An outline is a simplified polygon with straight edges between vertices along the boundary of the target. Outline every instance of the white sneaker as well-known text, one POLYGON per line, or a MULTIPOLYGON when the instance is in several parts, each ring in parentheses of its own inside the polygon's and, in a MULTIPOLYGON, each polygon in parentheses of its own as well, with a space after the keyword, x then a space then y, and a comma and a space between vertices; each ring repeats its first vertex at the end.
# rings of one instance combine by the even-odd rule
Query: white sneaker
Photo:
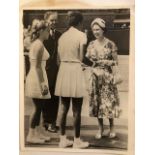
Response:
POLYGON ((44 135, 41 131, 40 127, 36 127, 35 132, 36 137, 37 137, 46 141, 50 141, 51 139, 51 137, 44 135))
POLYGON ((45 142, 45 140, 39 138, 34 136, 30 136, 28 135, 26 140, 28 143, 39 144, 44 144, 45 142))
POLYGON ((95 135, 95 139, 101 139, 103 135, 99 132, 95 135))
POLYGON ((38 144, 42 144, 46 141, 45 140, 41 139, 40 138, 36 136, 35 131, 35 129, 31 129, 30 127, 28 135, 26 139, 27 142, 30 143, 38 144))
POLYGON ((85 148, 86 148, 90 145, 89 144, 88 142, 85 142, 81 140, 80 140, 76 142, 74 140, 73 147, 74 148, 82 148, 80 149, 85 148))
POLYGON ((114 132, 110 132, 109 134, 109 138, 115 138, 116 137, 116 133, 114 132))
POLYGON ((51 139, 51 137, 46 136, 41 133, 40 132, 39 137, 40 139, 44 139, 46 141, 50 141, 51 139))
POLYGON ((61 148, 65 148, 73 145, 73 141, 66 138, 67 139, 61 140, 60 139, 59 146, 61 148))

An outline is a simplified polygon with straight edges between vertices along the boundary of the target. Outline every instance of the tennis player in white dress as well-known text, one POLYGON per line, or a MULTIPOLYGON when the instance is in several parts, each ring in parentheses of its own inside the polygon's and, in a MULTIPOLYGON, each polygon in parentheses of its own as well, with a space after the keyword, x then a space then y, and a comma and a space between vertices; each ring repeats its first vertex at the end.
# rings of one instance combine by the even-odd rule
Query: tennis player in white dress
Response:
POLYGON ((72 12, 69 16, 69 29, 63 34, 61 36, 58 43, 58 52, 60 60, 60 66, 57 78, 55 93, 56 96, 60 96, 61 98, 60 128, 60 140, 59 147, 64 148, 73 145, 73 148, 84 148, 88 147, 89 143, 87 142, 83 142, 80 138, 81 113, 83 98, 85 94, 85 85, 84 74, 83 72, 81 63, 83 58, 83 48, 87 41, 86 35, 81 30, 80 32, 81 27, 81 23, 83 19, 83 16, 78 12, 72 12), (66 119, 68 111, 70 106, 70 101, 72 100, 73 113, 74 127, 74 143, 73 141, 66 138, 66 134, 65 130, 66 126, 66 119))
POLYGON ((37 143, 42 144, 50 140, 50 139, 51 138, 44 135, 40 132, 39 124, 40 126, 40 120, 41 112, 43 111, 44 105, 45 100, 51 97, 50 92, 49 94, 48 82, 45 68, 46 64, 46 60, 50 57, 43 44, 44 40, 48 39, 49 35, 49 29, 47 25, 44 21, 41 20, 35 27, 32 31, 33 38, 35 35, 35 39, 32 42, 29 53, 30 65, 30 70, 26 78, 25 91, 25 95, 28 97, 32 98, 35 109, 35 110, 31 117, 32 117, 28 134, 26 141, 30 143, 37 143))

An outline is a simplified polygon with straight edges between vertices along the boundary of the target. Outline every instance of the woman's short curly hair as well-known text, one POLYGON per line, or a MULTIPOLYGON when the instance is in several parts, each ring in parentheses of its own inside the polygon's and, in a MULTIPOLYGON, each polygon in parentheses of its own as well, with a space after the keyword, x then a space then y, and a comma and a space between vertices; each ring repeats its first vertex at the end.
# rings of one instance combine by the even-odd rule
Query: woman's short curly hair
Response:
POLYGON ((44 20, 46 20, 52 15, 56 15, 57 17, 58 13, 55 11, 47 11, 44 15, 44 20))
POLYGON ((46 30, 44 29, 48 28, 48 23, 44 20, 38 20, 37 24, 31 29, 31 36, 32 40, 34 40, 39 37, 40 33, 40 30, 46 30))

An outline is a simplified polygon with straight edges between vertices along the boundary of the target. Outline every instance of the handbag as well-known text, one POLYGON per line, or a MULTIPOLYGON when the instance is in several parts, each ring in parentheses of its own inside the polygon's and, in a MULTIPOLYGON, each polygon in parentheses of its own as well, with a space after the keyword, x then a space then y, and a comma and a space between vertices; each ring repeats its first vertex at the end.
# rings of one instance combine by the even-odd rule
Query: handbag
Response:
POLYGON ((119 69, 117 65, 116 65, 112 67, 113 79, 113 84, 117 85, 122 83, 123 81, 122 77, 121 77, 119 69))

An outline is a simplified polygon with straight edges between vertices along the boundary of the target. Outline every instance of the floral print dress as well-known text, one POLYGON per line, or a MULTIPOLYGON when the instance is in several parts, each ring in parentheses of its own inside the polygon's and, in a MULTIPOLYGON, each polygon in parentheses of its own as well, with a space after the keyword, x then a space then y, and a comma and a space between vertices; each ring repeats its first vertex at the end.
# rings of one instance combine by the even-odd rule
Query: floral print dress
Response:
POLYGON ((118 117, 120 112, 119 105, 119 97, 118 93, 117 86, 113 84, 113 78, 112 67, 117 64, 117 58, 116 60, 113 56, 114 53, 117 57, 117 48, 114 42, 106 38, 104 38, 104 43, 102 44, 98 44, 97 40, 95 40, 89 43, 87 50, 86 57, 96 64, 91 68, 91 74, 89 92, 89 112, 90 116, 96 117, 99 118, 104 118, 102 117, 111 118, 118 117))

